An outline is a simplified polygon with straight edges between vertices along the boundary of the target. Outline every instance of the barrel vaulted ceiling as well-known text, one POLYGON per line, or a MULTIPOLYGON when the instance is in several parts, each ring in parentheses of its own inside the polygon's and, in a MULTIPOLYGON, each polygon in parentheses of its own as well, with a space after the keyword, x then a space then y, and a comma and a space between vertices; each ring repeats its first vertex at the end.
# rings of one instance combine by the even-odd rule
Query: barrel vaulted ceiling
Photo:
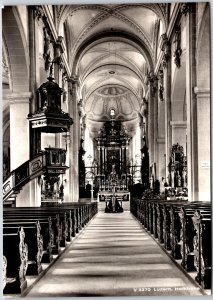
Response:
POLYGON ((87 118, 94 128, 98 122, 102 122, 109 118, 109 113, 111 108, 115 109, 117 118, 123 121, 128 121, 135 120, 136 125, 142 103, 142 99, 146 91, 147 87, 144 80, 148 72, 153 69, 157 54, 156 44, 159 37, 163 32, 166 25, 168 5, 162 4, 150 4, 118 5, 115 4, 111 5, 86 5, 56 6, 57 10, 59 33, 65 37, 68 53, 68 59, 72 70, 73 76, 78 76, 81 90, 80 95, 83 101, 84 109, 87 118))

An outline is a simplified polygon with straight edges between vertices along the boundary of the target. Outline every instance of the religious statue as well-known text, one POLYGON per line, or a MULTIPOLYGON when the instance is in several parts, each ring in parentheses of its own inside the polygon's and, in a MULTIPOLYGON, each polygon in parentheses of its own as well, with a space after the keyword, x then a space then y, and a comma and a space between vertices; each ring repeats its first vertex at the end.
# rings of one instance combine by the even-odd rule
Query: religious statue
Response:
POLYGON ((179 171, 177 171, 176 176, 176 185, 177 187, 181 187, 182 183, 181 181, 181 177, 179 173, 179 171))

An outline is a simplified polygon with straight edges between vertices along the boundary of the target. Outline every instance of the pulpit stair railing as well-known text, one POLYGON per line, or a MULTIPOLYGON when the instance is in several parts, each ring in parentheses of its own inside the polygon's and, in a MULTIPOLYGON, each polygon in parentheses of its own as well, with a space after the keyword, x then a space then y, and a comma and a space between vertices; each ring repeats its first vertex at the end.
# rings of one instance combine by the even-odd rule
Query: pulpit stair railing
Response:
POLYGON ((43 174, 52 173, 56 173, 56 175, 63 174, 67 168, 65 165, 66 152, 64 149, 56 148, 46 148, 45 151, 42 151, 36 156, 32 159, 25 162, 17 168, 10 172, 9 176, 4 180, 3 185, 3 201, 4 203, 12 198, 14 198, 26 184, 35 178, 43 174))

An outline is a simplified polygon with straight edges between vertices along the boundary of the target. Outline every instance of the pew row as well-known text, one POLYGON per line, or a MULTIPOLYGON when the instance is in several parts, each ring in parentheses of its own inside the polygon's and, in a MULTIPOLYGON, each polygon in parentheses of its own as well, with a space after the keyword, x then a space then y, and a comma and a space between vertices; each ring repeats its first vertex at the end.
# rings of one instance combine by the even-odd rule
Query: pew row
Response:
POLYGON ((88 223, 97 212, 97 202, 88 204, 76 203, 69 203, 58 206, 48 207, 30 207, 8 208, 3 211, 3 294, 22 294, 27 287, 27 281, 26 276, 39 275, 42 271, 42 263, 50 263, 53 259, 54 254, 58 255, 69 243, 76 234, 81 231, 84 226, 88 223))
POLYGON ((194 279, 204 288, 207 289, 211 288, 211 207, 210 203, 204 202, 189 202, 185 200, 178 201, 170 200, 148 199, 131 199, 130 206, 130 211, 141 223, 148 232, 154 236, 158 241, 171 255, 175 259, 181 261, 181 265, 186 271, 190 272, 195 271, 196 275, 194 279))

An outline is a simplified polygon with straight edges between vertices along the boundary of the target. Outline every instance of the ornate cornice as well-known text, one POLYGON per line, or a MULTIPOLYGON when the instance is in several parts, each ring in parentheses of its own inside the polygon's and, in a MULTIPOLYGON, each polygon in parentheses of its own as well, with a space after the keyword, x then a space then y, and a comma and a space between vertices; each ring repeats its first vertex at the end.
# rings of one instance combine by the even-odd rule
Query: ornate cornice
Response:
POLYGON ((205 98, 210 99, 211 94, 210 92, 210 88, 200 88, 196 86, 195 88, 194 86, 194 92, 197 96, 197 100, 199 97, 199 99, 203 99, 205 98))

